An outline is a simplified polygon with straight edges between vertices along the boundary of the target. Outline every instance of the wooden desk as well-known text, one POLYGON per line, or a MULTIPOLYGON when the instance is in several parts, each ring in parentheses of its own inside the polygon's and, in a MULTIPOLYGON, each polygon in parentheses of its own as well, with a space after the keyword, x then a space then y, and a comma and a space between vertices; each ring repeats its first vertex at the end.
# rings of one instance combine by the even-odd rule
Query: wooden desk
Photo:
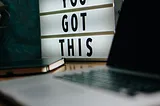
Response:
MULTIPOLYGON (((106 65, 106 62, 66 62, 64 66, 62 66, 57 69, 50 72, 51 73, 53 74, 58 72, 69 71, 76 71, 74 70, 89 68, 97 66, 102 66, 106 65)), ((6 80, 10 80, 23 77, 28 77, 26 76, 19 76, 17 77, 12 77, 2 78, 1 76, 0 81, 6 80)))

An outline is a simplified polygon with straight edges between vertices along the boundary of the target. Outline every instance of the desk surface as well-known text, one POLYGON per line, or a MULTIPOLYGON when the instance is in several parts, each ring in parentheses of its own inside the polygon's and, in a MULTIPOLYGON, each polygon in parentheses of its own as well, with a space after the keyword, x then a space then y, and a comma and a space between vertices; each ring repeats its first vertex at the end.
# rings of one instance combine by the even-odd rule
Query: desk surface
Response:
MULTIPOLYGON (((50 72, 50 73, 54 74, 55 73, 67 71, 74 71, 80 69, 90 68, 98 66, 102 66, 106 65, 106 62, 68 62, 66 63, 65 64, 65 65, 60 67, 57 69, 50 72)), ((23 77, 28 77, 26 76, 20 76, 18 77, 14 77, 0 78, 0 81, 9 80, 10 80, 23 77)), ((2 104, 0 100, 0 106, 6 106, 4 105, 3 104, 3 102, 2 104)))

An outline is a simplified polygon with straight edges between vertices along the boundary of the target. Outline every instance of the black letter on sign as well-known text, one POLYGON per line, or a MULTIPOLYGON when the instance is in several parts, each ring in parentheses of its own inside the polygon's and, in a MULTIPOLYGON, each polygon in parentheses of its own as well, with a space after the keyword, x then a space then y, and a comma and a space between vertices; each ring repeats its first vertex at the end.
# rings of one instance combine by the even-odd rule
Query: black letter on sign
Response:
POLYGON ((66 0, 63 0, 64 8, 66 8, 66 0))
POLYGON ((60 39, 59 42, 60 44, 61 42, 61 55, 64 56, 64 51, 63 47, 64 39, 60 39))
POLYGON ((76 14, 73 14, 71 18, 71 23, 72 29, 74 32, 77 31, 78 25, 78 20, 76 14))
POLYGON ((86 0, 80 0, 81 5, 84 5, 86 2, 86 0))
POLYGON ((77 0, 74 0, 76 2, 74 2, 71 0, 70 0, 73 7, 75 7, 77 3, 77 0))
POLYGON ((89 44, 89 42, 92 42, 92 39, 90 38, 88 38, 86 43, 87 47, 90 51, 90 53, 87 53, 88 58, 89 57, 92 56, 93 50, 92 52, 92 48, 89 44))
POLYGON ((72 56, 74 56, 74 43, 72 38, 71 41, 71 46, 70 44, 70 40, 68 38, 68 56, 70 56, 71 55, 70 50, 71 48, 72 52, 72 56))
POLYGON ((78 39, 79 45, 79 56, 82 56, 81 43, 81 39, 78 39))
POLYGON ((85 31, 86 27, 85 29, 85 16, 87 16, 87 13, 81 13, 82 19, 83 24, 82 22, 83 27, 83 31, 85 31))
POLYGON ((62 27, 64 32, 68 32, 68 22, 64 22, 65 20, 66 18, 67 20, 67 15, 64 15, 62 19, 62 27))

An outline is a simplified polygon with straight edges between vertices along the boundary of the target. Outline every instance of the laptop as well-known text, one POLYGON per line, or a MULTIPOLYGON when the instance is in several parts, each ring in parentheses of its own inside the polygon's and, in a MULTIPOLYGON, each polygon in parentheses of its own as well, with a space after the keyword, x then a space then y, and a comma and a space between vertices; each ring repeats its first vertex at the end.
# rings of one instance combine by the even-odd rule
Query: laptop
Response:
POLYGON ((138 3, 134 4, 134 0, 126 0, 124 1, 123 2, 122 7, 120 11, 120 15, 117 22, 115 34, 110 51, 110 53, 105 67, 99 67, 91 69, 88 69, 87 72, 77 73, 69 75, 65 74, 55 76, 57 77, 57 78, 66 80, 93 87, 119 92, 124 91, 127 95, 134 96, 137 94, 142 93, 148 94, 153 93, 160 91, 160 76, 159 65, 154 61, 158 60, 158 55, 154 54, 157 52, 158 47, 154 44, 153 43, 153 38, 151 37, 147 39, 150 32, 154 33, 155 28, 153 25, 153 31, 151 27, 147 28, 148 26, 143 23, 145 19, 149 21, 148 19, 151 19, 154 24, 154 21, 149 16, 147 17, 138 14, 146 6, 142 6, 140 10, 140 8, 135 8, 136 6, 139 7, 138 3), (155 49, 151 48, 155 46, 155 49))
POLYGON ((156 100, 153 95, 158 95, 160 90, 160 74, 158 70, 158 66, 154 66, 151 62, 146 61, 145 57, 143 53, 147 53, 144 48, 144 52, 136 51, 143 45, 137 45, 142 43, 137 39, 140 33, 138 31, 142 23, 137 23, 138 21, 136 13, 136 9, 132 8, 136 5, 132 6, 134 0, 124 0, 117 23, 115 35, 113 41, 108 60, 107 58, 106 66, 102 66, 73 71, 71 72, 63 72, 55 74, 48 74, 17 79, 8 81, 4 81, 0 82, 0 94, 3 95, 3 100, 8 102, 6 103, 11 103, 15 104, 31 106, 67 106, 151 106, 158 105, 156 100))

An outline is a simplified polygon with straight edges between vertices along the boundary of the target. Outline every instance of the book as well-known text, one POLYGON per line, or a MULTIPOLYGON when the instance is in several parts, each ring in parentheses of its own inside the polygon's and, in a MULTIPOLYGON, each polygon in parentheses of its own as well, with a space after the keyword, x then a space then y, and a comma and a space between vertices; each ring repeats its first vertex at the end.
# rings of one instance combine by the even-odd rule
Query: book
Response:
POLYGON ((6 75, 15 75, 28 74, 43 73, 48 72, 57 68, 63 65, 64 65, 65 61, 64 58, 60 58, 56 57, 57 58, 43 58, 39 59, 27 60, 20 61, 6 62, 1 62, 0 65, 0 74, 1 76, 6 75))

